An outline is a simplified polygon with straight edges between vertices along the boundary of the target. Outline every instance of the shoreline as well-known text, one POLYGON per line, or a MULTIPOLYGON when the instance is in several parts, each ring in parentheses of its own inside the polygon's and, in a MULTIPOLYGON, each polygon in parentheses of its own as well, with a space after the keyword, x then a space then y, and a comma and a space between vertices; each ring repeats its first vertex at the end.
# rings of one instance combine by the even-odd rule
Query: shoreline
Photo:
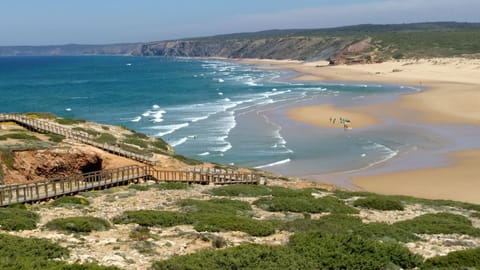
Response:
MULTIPOLYGON (((438 125, 469 126, 480 127, 480 79, 475 76, 480 70, 480 60, 474 59, 454 58, 450 59, 434 59, 390 61, 379 64, 369 64, 346 66, 330 66, 325 62, 299 63, 295 61, 255 60, 256 59, 239 60, 243 63, 259 64, 261 69, 281 69, 294 70, 300 74, 294 80, 313 81, 336 81, 391 84, 419 86, 426 89, 416 93, 402 95, 396 101, 353 108, 340 108, 332 107, 332 109, 372 116, 373 115, 384 114, 402 123, 438 125)), ((449 199, 476 203, 480 203, 480 197, 474 195, 471 190, 480 190, 480 181, 474 181, 480 171, 477 167, 480 162, 480 150, 475 148, 470 150, 450 151, 442 155, 448 157, 448 163, 428 168, 403 169, 390 172, 374 173, 371 168, 365 170, 359 175, 349 175, 351 182, 360 189, 383 194, 397 194, 408 195, 433 199, 449 199)), ((325 125, 297 115, 293 120, 325 127, 325 125)), ((315 106, 318 110, 322 110, 324 106, 315 106)), ((296 108, 297 112, 303 108, 296 108)))

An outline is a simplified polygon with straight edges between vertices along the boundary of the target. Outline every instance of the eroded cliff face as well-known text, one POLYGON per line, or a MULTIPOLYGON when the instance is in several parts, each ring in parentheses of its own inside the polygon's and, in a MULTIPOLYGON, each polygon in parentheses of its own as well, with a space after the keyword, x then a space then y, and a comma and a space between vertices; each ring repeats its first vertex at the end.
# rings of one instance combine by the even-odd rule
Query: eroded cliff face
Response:
MULTIPOLYGON (((287 59, 312 61, 316 60, 335 59, 340 56, 345 52, 353 45, 359 42, 368 43, 368 41, 362 40, 356 40, 350 37, 300 37, 283 37, 259 39, 224 39, 220 40, 214 39, 186 40, 155 42, 142 45, 136 54, 146 56, 198 57, 214 57, 237 58, 287 59)), ((369 46, 361 46, 366 49, 369 46)))
POLYGON ((16 151, 13 153, 14 157, 14 161, 11 169, 3 167, 4 180, 5 184, 9 184, 28 183, 48 179, 67 176, 72 174, 81 173, 85 173, 100 170, 102 169, 102 159, 97 153, 84 151, 76 148, 57 148, 59 149, 39 150, 34 150, 16 151))

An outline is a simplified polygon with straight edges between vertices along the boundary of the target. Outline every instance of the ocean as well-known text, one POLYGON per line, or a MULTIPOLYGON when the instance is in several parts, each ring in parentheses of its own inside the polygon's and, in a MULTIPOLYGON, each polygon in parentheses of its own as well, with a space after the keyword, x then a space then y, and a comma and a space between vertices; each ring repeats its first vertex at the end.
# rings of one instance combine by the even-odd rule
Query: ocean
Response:
MULTIPOLYGON (((368 129, 356 129, 349 131, 326 129, 292 121, 284 114, 291 107, 314 104, 332 104, 338 106, 363 105, 394 100, 401 94, 416 92, 419 88, 408 86, 334 82, 322 83, 292 81, 295 72, 280 70, 262 70, 253 65, 209 59, 113 56, 53 56, 49 57, 0 57, 0 112, 51 112, 62 117, 79 118, 111 125, 122 125, 139 132, 165 139, 179 153, 199 160, 249 167, 261 168, 288 175, 317 175, 359 170, 383 163, 401 154, 417 149, 439 149, 448 139, 420 126, 403 126, 388 118, 382 118, 384 124, 368 129)), ((327 118, 331 115, 318 115, 327 118)))

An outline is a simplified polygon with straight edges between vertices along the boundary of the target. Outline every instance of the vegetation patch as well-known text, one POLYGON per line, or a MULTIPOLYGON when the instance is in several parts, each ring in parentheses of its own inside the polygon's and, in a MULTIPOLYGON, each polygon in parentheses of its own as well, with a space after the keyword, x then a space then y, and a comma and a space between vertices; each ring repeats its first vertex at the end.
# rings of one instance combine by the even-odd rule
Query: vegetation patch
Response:
POLYGON ((71 196, 64 196, 54 200, 51 204, 53 206, 88 206, 90 203, 87 199, 79 197, 71 196))
POLYGON ((451 252, 447 254, 449 255, 430 258, 426 260, 422 268, 423 269, 476 269, 480 269, 480 248, 471 249, 451 252))
POLYGON ((139 210, 137 211, 126 211, 120 216, 114 218, 113 222, 117 224, 122 224, 135 223, 140 225, 149 227, 154 226, 169 227, 179 225, 188 224, 192 224, 193 220, 186 213, 167 211, 145 210, 139 210))
POLYGON ((134 145, 135 145, 141 148, 148 148, 148 143, 142 139, 132 138, 125 138, 124 140, 123 138, 123 143, 134 145))
POLYGON ((175 256, 165 261, 158 261, 153 264, 152 269, 188 269, 192 270, 201 269, 374 269, 399 268, 410 269, 421 265, 422 258, 409 252, 405 247, 392 243, 383 243, 351 235, 333 235, 318 233, 296 234, 290 238, 290 246, 273 246, 250 244, 214 251, 201 251, 194 254, 182 256, 175 256))
POLYGON ((173 154, 172 157, 188 165, 194 166, 197 165, 203 164, 203 162, 198 160, 183 156, 184 155, 177 154, 173 154))
POLYGON ((249 217, 239 216, 217 213, 210 214, 208 213, 202 213, 200 214, 193 214, 194 225, 194 229, 200 232, 205 231, 211 232, 228 231, 240 231, 245 232, 253 236, 267 236, 275 233, 275 228, 271 222, 263 220, 255 220, 249 217))
POLYGON ((57 260, 60 259, 67 258, 69 254, 69 251, 57 244, 54 244, 44 239, 30 238, 24 238, 10 235, 0 234, 0 269, 5 270, 27 270, 31 269, 54 270, 119 270, 115 267, 106 267, 93 264, 67 264, 57 260))
POLYGON ((63 125, 74 125, 79 124, 86 123, 86 120, 82 119, 64 118, 56 118, 56 122, 63 125))
POLYGON ((208 193, 215 196, 226 196, 247 197, 255 197, 271 195, 273 190, 269 187, 264 185, 247 185, 237 184, 235 185, 227 185, 220 187, 212 189, 208 193))
POLYGON ((66 218, 55 219, 49 222, 45 225, 48 229, 55 230, 70 232, 83 232, 102 231, 110 229, 111 225, 107 220, 101 218, 93 217, 70 217, 66 218))
POLYGON ((35 213, 19 207, 10 207, 8 208, 0 208, 0 228, 4 230, 11 231, 30 230, 36 228, 37 223, 40 217, 35 213))
POLYGON ((102 144, 109 144, 113 145, 116 144, 117 140, 116 137, 109 133, 101 133, 101 134, 95 141, 102 144))
POLYGON ((262 198, 254 202, 255 205, 267 211, 278 212, 286 212, 313 213, 317 213, 328 212, 333 213, 354 214, 358 213, 358 210, 347 205, 342 201, 334 197, 330 196, 318 198, 308 197, 284 197, 262 198))
POLYGON ((30 112, 23 114, 27 117, 33 119, 39 119, 37 118, 46 119, 57 119, 57 116, 55 114, 48 112, 30 112))
POLYGON ((130 189, 133 189, 139 191, 145 191, 149 190, 150 187, 146 185, 142 184, 133 184, 127 187, 130 189))
POLYGON ((65 138, 65 136, 57 134, 51 133, 49 133, 45 134, 49 137, 49 141, 53 142, 58 143, 62 142, 65 138))
POLYGON ((464 234, 474 236, 480 236, 480 229, 476 228, 472 226, 472 222, 467 218, 461 215, 454 214, 448 213, 436 213, 434 214, 426 214, 415 218, 411 220, 407 220, 398 222, 393 225, 397 227, 413 233, 426 234, 464 234))
POLYGON ((168 145, 163 139, 159 138, 155 138, 155 139, 151 144, 153 147, 167 151, 168 151, 168 145))
POLYGON ((237 200, 223 199, 198 200, 188 199, 179 201, 179 205, 189 212, 201 213, 214 214, 214 213, 232 215, 239 215, 250 216, 252 213, 252 209, 249 203, 237 200))
POLYGON ((359 207, 370 209, 381 210, 399 210, 403 211, 404 210, 404 206, 402 202, 397 199, 386 196, 382 196, 378 195, 379 196, 369 196, 371 197, 357 199, 354 203, 354 206, 359 207))
POLYGON ((174 182, 167 182, 163 183, 158 183, 151 186, 159 190, 177 190, 190 189, 192 186, 188 184, 184 183, 174 182))
POLYGON ((332 234, 337 234, 358 235, 367 238, 385 241, 397 241, 406 242, 418 240, 420 239, 412 233, 391 225, 384 223, 363 223, 360 218, 348 215, 338 214, 329 214, 331 215, 324 216, 317 220, 305 219, 299 219, 285 223, 284 228, 285 230, 295 232, 320 232, 332 234))
POLYGON ((9 134, 1 135, 0 137, 0 141, 3 140, 12 139, 21 140, 38 141, 40 140, 37 137, 23 133, 11 133, 9 134))
POLYGON ((83 132, 95 137, 99 136, 101 133, 95 130, 91 129, 87 129, 80 127, 75 127, 71 129, 73 130, 83 132))

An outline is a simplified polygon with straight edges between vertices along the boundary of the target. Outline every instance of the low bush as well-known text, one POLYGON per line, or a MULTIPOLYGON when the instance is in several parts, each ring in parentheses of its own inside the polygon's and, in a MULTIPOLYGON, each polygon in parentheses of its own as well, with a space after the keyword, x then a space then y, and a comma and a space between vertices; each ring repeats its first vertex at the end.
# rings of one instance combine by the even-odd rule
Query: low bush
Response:
POLYGON ((57 244, 54 244, 44 239, 30 238, 25 238, 9 235, 0 234, 0 269, 5 270, 28 270, 32 269, 53 270, 119 270, 118 268, 101 266, 93 264, 68 264, 57 260, 67 258, 69 254, 68 250, 57 244))
POLYGON ((139 184, 133 184, 127 187, 130 189, 133 189, 139 191, 146 191, 150 189, 151 188, 147 185, 139 184))
POLYGON ((255 197, 271 195, 272 191, 270 187, 263 185, 246 185, 238 184, 236 185, 228 185, 212 189, 208 193, 215 196, 228 196, 249 197, 255 197))
POLYGON ((91 129, 87 129, 80 127, 73 127, 75 128, 71 128, 76 131, 80 131, 88 134, 95 137, 99 136, 101 133, 95 130, 91 129))
POLYGON ((57 118, 55 121, 60 124, 65 125, 72 125, 84 123, 87 121, 83 119, 61 118, 57 118))
POLYGON ((45 227, 52 230, 57 230, 69 232, 83 232, 102 231, 110 229, 111 225, 107 220, 101 218, 91 217, 69 217, 67 218, 63 218, 55 219, 47 223, 45 227))
POLYGON ((131 130, 132 134, 130 134, 126 135, 126 138, 131 139, 136 139, 147 140, 151 137, 149 137, 145 134, 131 130))
POLYGON ((358 213, 358 210, 349 206, 345 205, 343 201, 331 196, 318 198, 308 197, 284 197, 262 198, 254 202, 255 205, 267 211, 278 212, 283 212, 290 211, 288 212, 311 213, 319 213, 326 212, 335 213, 354 214, 358 213))
POLYGON ((288 246, 274 246, 250 244, 213 251, 201 251, 194 254, 173 257, 165 261, 159 261, 152 264, 152 269, 176 269, 180 270, 185 269, 195 270, 200 269, 327 269, 386 269, 391 267, 411 269, 421 265, 422 258, 409 252, 406 248, 396 244, 379 242, 355 236, 333 235, 315 233, 293 235, 288 246))
POLYGON ((470 215, 475 218, 480 218, 480 212, 475 212, 470 215))
POLYGON ((30 230, 36 228, 37 223, 39 219, 39 215, 30 211, 16 207, 14 208, 0 208, 0 228, 4 230, 11 231, 30 230))
POLYGON ((149 228, 144 226, 140 226, 135 228, 130 232, 130 233, 129 237, 134 240, 137 241, 145 241, 153 236, 151 234, 149 228))
POLYGON ((238 215, 243 215, 247 216, 252 214, 252 209, 249 203, 237 200, 223 199, 197 200, 189 199, 179 201, 179 205, 189 212, 204 213, 210 214, 217 213, 221 214, 238 215))
POLYGON ((133 138, 126 138, 122 140, 123 142, 124 143, 138 146, 142 148, 148 148, 148 143, 141 139, 133 138))
POLYGON ((140 225, 149 227, 154 226, 170 227, 173 226, 187 224, 192 224, 193 222, 191 217, 185 213, 177 212, 166 211, 146 210, 140 210, 136 211, 125 211, 122 215, 117 217, 113 219, 113 222, 117 224, 122 224, 135 223, 140 225))
POLYGON ((420 239, 413 234, 400 228, 384 223, 363 223, 359 217, 340 214, 329 214, 331 215, 324 216, 317 220, 303 219, 299 219, 285 223, 283 228, 288 231, 297 232, 320 232, 334 234, 349 234, 361 236, 365 238, 378 239, 385 241, 391 240, 405 242, 417 240, 420 239))
POLYGON ((57 143, 63 142, 62 141, 66 138, 62 135, 52 133, 49 133, 45 134, 49 137, 49 141, 57 143))
POLYGON ((0 137, 0 141, 3 140, 11 139, 22 140, 39 141, 39 140, 37 137, 23 133, 11 133, 9 134, 1 135, 0 137))
POLYGON ((168 145, 164 140, 160 138, 156 138, 155 141, 151 142, 151 146, 152 146, 159 149, 163 150, 168 151, 168 145))
POLYGON ((195 165, 199 165, 203 164, 203 162, 198 160, 194 159, 178 154, 173 154, 172 157, 188 165, 195 166, 195 165))
POLYGON ((480 269, 480 248, 471 249, 451 252, 447 254, 449 255, 430 258, 426 260, 422 268, 423 269, 469 269, 471 268, 476 269, 480 269))
POLYGON ((461 215, 454 214, 448 213, 436 213, 432 214, 426 214, 415 218, 411 220, 407 220, 398 222, 392 225, 410 232, 422 234, 451 234, 455 233, 460 234, 464 234, 474 236, 480 236, 480 229, 476 228, 472 226, 472 222, 467 218, 461 215))
POLYGON ((167 182, 163 183, 158 183, 151 186, 159 190, 175 190, 190 189, 192 186, 188 184, 184 183, 174 182, 167 182))
POLYGON ((194 222, 194 229, 200 232, 206 231, 208 232, 231 231, 240 231, 245 232, 253 236, 267 236, 275 233, 275 228, 272 223, 264 220, 255 220, 249 217, 238 216, 218 213, 208 214, 203 213, 199 214, 194 214, 192 215, 194 222))
POLYGON ((101 133, 101 134, 95 141, 99 143, 104 144, 104 143, 113 145, 116 144, 117 140, 116 137, 109 133, 101 133))
POLYGON ((382 196, 378 195, 380 196, 369 196, 371 197, 357 199, 354 203, 354 206, 359 207, 370 209, 381 210, 404 210, 404 206, 402 202, 397 199, 392 198, 387 196, 382 196))
POLYGON ((311 193, 315 190, 310 188, 304 189, 295 189, 282 187, 276 186, 270 186, 272 187, 268 187, 272 190, 272 196, 277 197, 304 197, 313 198, 311 193))
POLYGON ((50 203, 53 206, 87 206, 91 203, 89 201, 84 198, 72 196, 65 196, 56 199, 50 203))

